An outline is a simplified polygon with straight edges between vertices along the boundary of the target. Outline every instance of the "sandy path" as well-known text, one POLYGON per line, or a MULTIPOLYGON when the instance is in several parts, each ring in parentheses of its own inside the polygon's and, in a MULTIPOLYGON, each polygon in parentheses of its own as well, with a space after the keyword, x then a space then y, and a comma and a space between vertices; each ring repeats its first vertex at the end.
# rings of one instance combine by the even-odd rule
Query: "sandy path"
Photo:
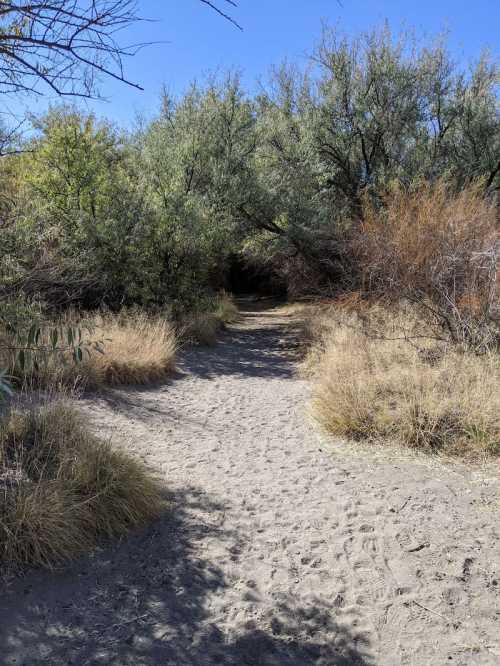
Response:
POLYGON ((119 445, 131 448, 167 481, 172 512, 147 530, 78 562, 63 574, 36 573, 14 583, 0 600, 0 664, 169 665, 241 664, 271 666, 342 665, 358 664, 383 666, 500 664, 500 598, 499 483, 480 469, 474 472, 376 453, 353 455, 351 448, 322 441, 303 414, 309 391, 307 383, 293 376, 293 329, 275 312, 247 312, 242 323, 226 334, 217 348, 191 350, 183 356, 180 375, 170 385, 151 390, 124 390, 84 404, 90 418, 119 445))

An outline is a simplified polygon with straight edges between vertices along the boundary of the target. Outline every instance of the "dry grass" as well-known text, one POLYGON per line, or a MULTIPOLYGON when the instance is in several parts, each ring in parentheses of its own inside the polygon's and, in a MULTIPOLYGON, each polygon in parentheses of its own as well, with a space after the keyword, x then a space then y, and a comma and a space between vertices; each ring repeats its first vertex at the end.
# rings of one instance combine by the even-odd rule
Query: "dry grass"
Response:
POLYGON ((192 314, 185 319, 181 325, 180 336, 189 343, 207 346, 214 346, 217 342, 217 335, 226 325, 235 322, 239 316, 239 310, 231 297, 224 292, 217 297, 209 310, 192 314))
POLYGON ((500 454, 500 360, 498 354, 490 353, 479 356, 458 350, 426 336, 425 326, 408 311, 396 314, 376 307, 361 315, 341 309, 325 313, 310 324, 315 333, 312 348, 304 363, 305 372, 314 376, 313 414, 325 429, 332 434, 355 439, 383 440, 397 442, 409 447, 455 455, 500 454))
POLYGON ((185 319, 181 328, 181 337, 189 343, 207 346, 214 346, 217 341, 217 334, 221 328, 221 324, 218 318, 211 312, 193 314, 185 319))
POLYGON ((117 537, 155 517, 161 511, 162 503, 159 486, 142 466, 126 454, 116 450, 87 431, 78 413, 67 403, 59 402, 22 412, 13 412, 0 423, 0 564, 10 566, 37 565, 51 568, 92 547, 103 537, 117 537))
POLYGON ((215 317, 224 325, 236 322, 239 317, 239 310, 232 297, 224 291, 217 298, 214 313, 215 317))
POLYGON ((106 385, 145 384, 161 381, 170 375, 174 369, 177 345, 174 328, 167 321, 142 314, 118 316, 107 315, 94 318, 91 328, 93 338, 102 341, 103 353, 93 352, 76 368, 83 376, 86 383, 96 386, 106 385))
MULTIPOLYGON (((26 386, 63 387, 73 387, 82 386, 88 389, 98 389, 105 386, 115 386, 131 384, 145 385, 163 380, 171 374, 175 367, 177 344, 175 329, 169 322, 164 319, 143 314, 125 312, 117 315, 109 314, 96 314, 82 324, 82 361, 75 362, 71 353, 54 353, 38 355, 36 368, 30 367, 24 377, 26 386), (97 342, 101 352, 95 348, 93 342, 97 342)), ((22 375, 18 368, 13 374, 22 375)))
POLYGON ((312 302, 292 302, 278 307, 277 311, 280 316, 290 318, 297 330, 299 339, 299 356, 301 360, 299 364, 300 375, 307 377, 313 376, 318 361, 324 350, 324 344, 334 324, 333 314, 337 311, 332 305, 332 300, 322 302, 318 301, 312 302))

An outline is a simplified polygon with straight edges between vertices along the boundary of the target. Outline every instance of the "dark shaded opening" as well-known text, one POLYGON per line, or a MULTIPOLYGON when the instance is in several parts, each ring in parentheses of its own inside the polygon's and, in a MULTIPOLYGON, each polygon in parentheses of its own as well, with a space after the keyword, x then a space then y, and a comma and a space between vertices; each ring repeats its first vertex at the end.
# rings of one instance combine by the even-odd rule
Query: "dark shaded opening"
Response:
POLYGON ((228 285, 229 291, 237 296, 249 295, 252 294, 264 296, 286 297, 287 291, 286 285, 283 279, 278 276, 270 267, 262 266, 250 265, 238 255, 234 255, 230 260, 230 264, 228 278, 228 285))

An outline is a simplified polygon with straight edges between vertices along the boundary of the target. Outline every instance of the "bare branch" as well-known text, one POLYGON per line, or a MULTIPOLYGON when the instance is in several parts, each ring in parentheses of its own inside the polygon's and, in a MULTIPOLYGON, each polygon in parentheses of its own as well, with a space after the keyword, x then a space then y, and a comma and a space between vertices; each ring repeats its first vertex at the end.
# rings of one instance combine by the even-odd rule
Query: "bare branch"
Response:
MULTIPOLYGON (((240 30, 243 30, 242 26, 235 21, 231 16, 219 8, 215 3, 208 0, 200 0, 203 4, 207 5, 216 12, 234 25, 240 30)), ((238 6, 237 3, 232 0, 226 0, 224 1, 236 8, 238 6)))
MULTIPOLYGON (((142 90, 140 85, 129 80, 124 73, 123 62, 125 58, 136 54, 145 44, 121 45, 116 39, 117 33, 140 20, 136 12, 136 0, 20 0, 0 0, 0 94, 11 93, 42 93, 48 90, 60 95, 91 97, 97 96, 97 80, 100 75, 105 75, 142 90)), ((220 0, 219 4, 211 0, 199 0, 237 27, 243 29, 231 16, 220 8, 221 1, 234 8, 238 6, 236 0, 220 0)))
POLYGON ((93 97, 97 95, 97 78, 100 73, 141 89, 139 85, 127 79, 124 74, 123 63, 124 58, 135 54, 144 44, 122 46, 115 40, 116 33, 141 19, 137 17, 135 0, 37 0, 33 2, 17 2, 13 0, 0 0, 0 93, 42 92, 47 89, 59 95, 70 95, 93 97))

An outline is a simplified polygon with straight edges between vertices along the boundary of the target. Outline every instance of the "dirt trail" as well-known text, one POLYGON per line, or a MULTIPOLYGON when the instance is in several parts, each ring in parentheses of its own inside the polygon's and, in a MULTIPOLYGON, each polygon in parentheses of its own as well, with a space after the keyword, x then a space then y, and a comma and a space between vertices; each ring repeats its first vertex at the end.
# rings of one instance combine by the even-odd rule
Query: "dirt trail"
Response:
POLYGON ((500 664, 500 599, 499 482, 484 473, 375 452, 353 454, 353 448, 323 440, 303 413, 309 396, 308 383, 295 377, 292 351, 297 341, 290 321, 272 311, 246 311, 242 322, 225 334, 217 348, 189 350, 182 355, 179 375, 169 385, 147 390, 123 390, 83 403, 90 419, 119 446, 132 450, 166 480, 171 512, 146 530, 84 558, 62 574, 34 573, 15 583, 0 598, 0 664, 177 666, 218 664, 271 666, 344 665, 387 666, 496 665, 500 664))

